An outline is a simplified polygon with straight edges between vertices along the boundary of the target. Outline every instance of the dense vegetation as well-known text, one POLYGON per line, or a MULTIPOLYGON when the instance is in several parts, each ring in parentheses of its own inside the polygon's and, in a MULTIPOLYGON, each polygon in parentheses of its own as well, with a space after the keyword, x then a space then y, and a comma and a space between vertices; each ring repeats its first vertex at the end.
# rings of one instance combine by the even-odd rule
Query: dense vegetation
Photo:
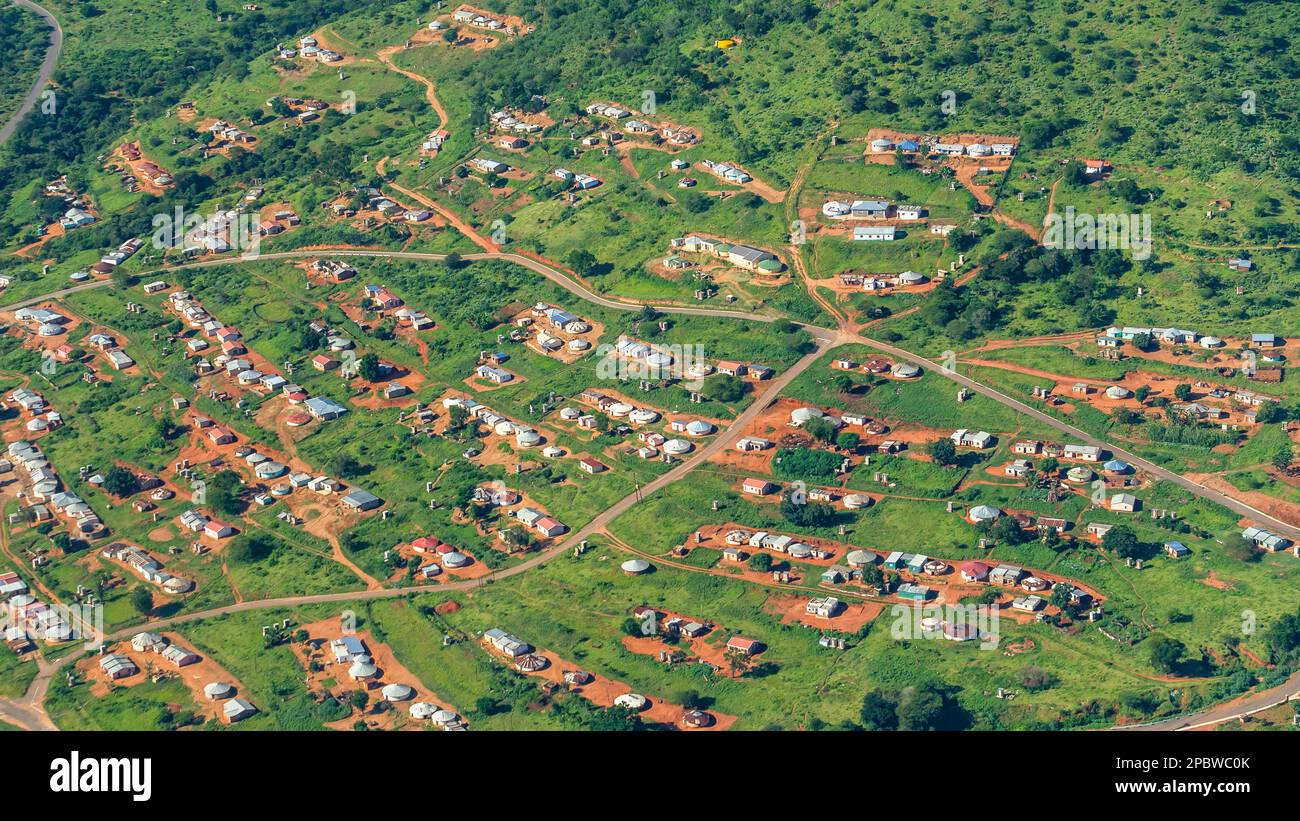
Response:
POLYGON ((4 123, 17 108, 29 90, 49 43, 48 30, 43 20, 17 5, 0 8, 0 53, 5 54, 6 70, 0 74, 0 124, 4 123))

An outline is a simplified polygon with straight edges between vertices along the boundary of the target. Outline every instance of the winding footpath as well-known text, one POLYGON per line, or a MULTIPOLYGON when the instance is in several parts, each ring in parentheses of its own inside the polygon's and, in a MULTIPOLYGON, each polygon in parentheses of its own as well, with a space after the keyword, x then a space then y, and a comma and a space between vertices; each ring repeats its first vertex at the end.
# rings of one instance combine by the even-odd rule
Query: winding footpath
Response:
POLYGON ((4 144, 14 132, 25 116, 35 108, 52 76, 63 46, 63 32, 56 18, 47 10, 31 0, 12 0, 17 5, 27 9, 43 18, 51 30, 50 44, 32 87, 19 107, 4 125, 0 127, 0 145, 4 144))

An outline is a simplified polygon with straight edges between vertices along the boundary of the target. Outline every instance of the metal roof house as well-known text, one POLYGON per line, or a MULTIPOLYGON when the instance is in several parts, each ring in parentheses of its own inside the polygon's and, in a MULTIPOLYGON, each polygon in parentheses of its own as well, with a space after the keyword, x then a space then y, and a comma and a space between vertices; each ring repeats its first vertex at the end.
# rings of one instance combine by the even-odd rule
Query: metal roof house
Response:
POLYGON ((904 583, 899 585, 897 592, 898 598, 909 601, 917 601, 922 602, 927 600, 932 594, 932 589, 926 586, 909 583, 904 583))
POLYGON ((1284 549, 1292 544, 1290 540, 1257 527, 1252 526, 1244 529, 1242 533, 1242 537, 1254 543, 1259 547, 1270 552, 1276 552, 1284 549))
POLYGON ((304 404, 309 413, 315 418, 326 421, 336 419, 349 411, 346 407, 326 397, 311 397, 304 404))
POLYGON ((245 699, 236 697, 229 700, 224 703, 222 708, 223 714, 229 723, 234 723, 243 720, 257 713, 257 708, 245 699))
POLYGON ((1004 586, 1014 586, 1024 576, 1025 572, 1021 567, 1009 565, 999 565, 992 570, 989 574, 989 579, 992 583, 1004 586))
POLYGON ((350 492, 343 497, 342 501, 345 506, 354 509, 364 511, 373 509, 382 506, 383 502, 380 498, 369 492, 363 489, 357 488, 353 488, 350 492))
POLYGON ((858 241, 893 241, 896 236, 896 230, 894 226, 856 226, 853 231, 853 240, 858 241))
POLYGON ((728 253, 728 258, 731 263, 741 268, 754 269, 763 261, 775 259, 774 255, 767 251, 743 245, 732 245, 728 253))

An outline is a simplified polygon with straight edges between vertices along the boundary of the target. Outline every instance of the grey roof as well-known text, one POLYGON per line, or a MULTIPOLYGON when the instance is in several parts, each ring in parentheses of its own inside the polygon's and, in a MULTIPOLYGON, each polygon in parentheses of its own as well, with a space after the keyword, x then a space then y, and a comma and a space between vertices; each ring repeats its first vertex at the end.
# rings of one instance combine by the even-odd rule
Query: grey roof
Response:
POLYGON ((756 262, 767 259, 772 258, 772 254, 763 250, 743 245, 733 245, 730 250, 730 254, 743 259, 748 262, 756 262))
POLYGON ((319 396, 310 398, 305 403, 306 406, 313 415, 336 414, 346 413, 348 408, 328 398, 319 396))
POLYGON ((350 506, 364 508, 382 503, 381 499, 368 491, 360 488, 355 488, 343 497, 343 503, 350 506))

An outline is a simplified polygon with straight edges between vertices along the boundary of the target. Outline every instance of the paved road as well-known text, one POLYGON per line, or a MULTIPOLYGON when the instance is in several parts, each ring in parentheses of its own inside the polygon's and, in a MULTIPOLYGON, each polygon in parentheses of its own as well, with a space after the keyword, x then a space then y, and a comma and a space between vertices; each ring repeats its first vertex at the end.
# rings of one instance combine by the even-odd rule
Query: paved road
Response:
POLYGON ((1117 731, 1180 731, 1193 730, 1213 726, 1254 714, 1290 701, 1300 700, 1300 672, 1297 672, 1281 685, 1198 713, 1140 725, 1117 726, 1109 729, 1117 731))
POLYGON ((5 124, 0 127, 0 145, 6 142, 26 115, 36 106, 46 86, 51 79, 63 46, 63 32, 58 22, 50 12, 31 0, 13 0, 17 5, 26 8, 42 17, 51 29, 51 42, 39 70, 35 82, 19 107, 5 124))
POLYGON ((12 699, 0 699, 0 719, 20 729, 36 731, 58 729, 46 714, 43 703, 51 680, 60 666, 40 660, 38 674, 23 696, 12 699))

